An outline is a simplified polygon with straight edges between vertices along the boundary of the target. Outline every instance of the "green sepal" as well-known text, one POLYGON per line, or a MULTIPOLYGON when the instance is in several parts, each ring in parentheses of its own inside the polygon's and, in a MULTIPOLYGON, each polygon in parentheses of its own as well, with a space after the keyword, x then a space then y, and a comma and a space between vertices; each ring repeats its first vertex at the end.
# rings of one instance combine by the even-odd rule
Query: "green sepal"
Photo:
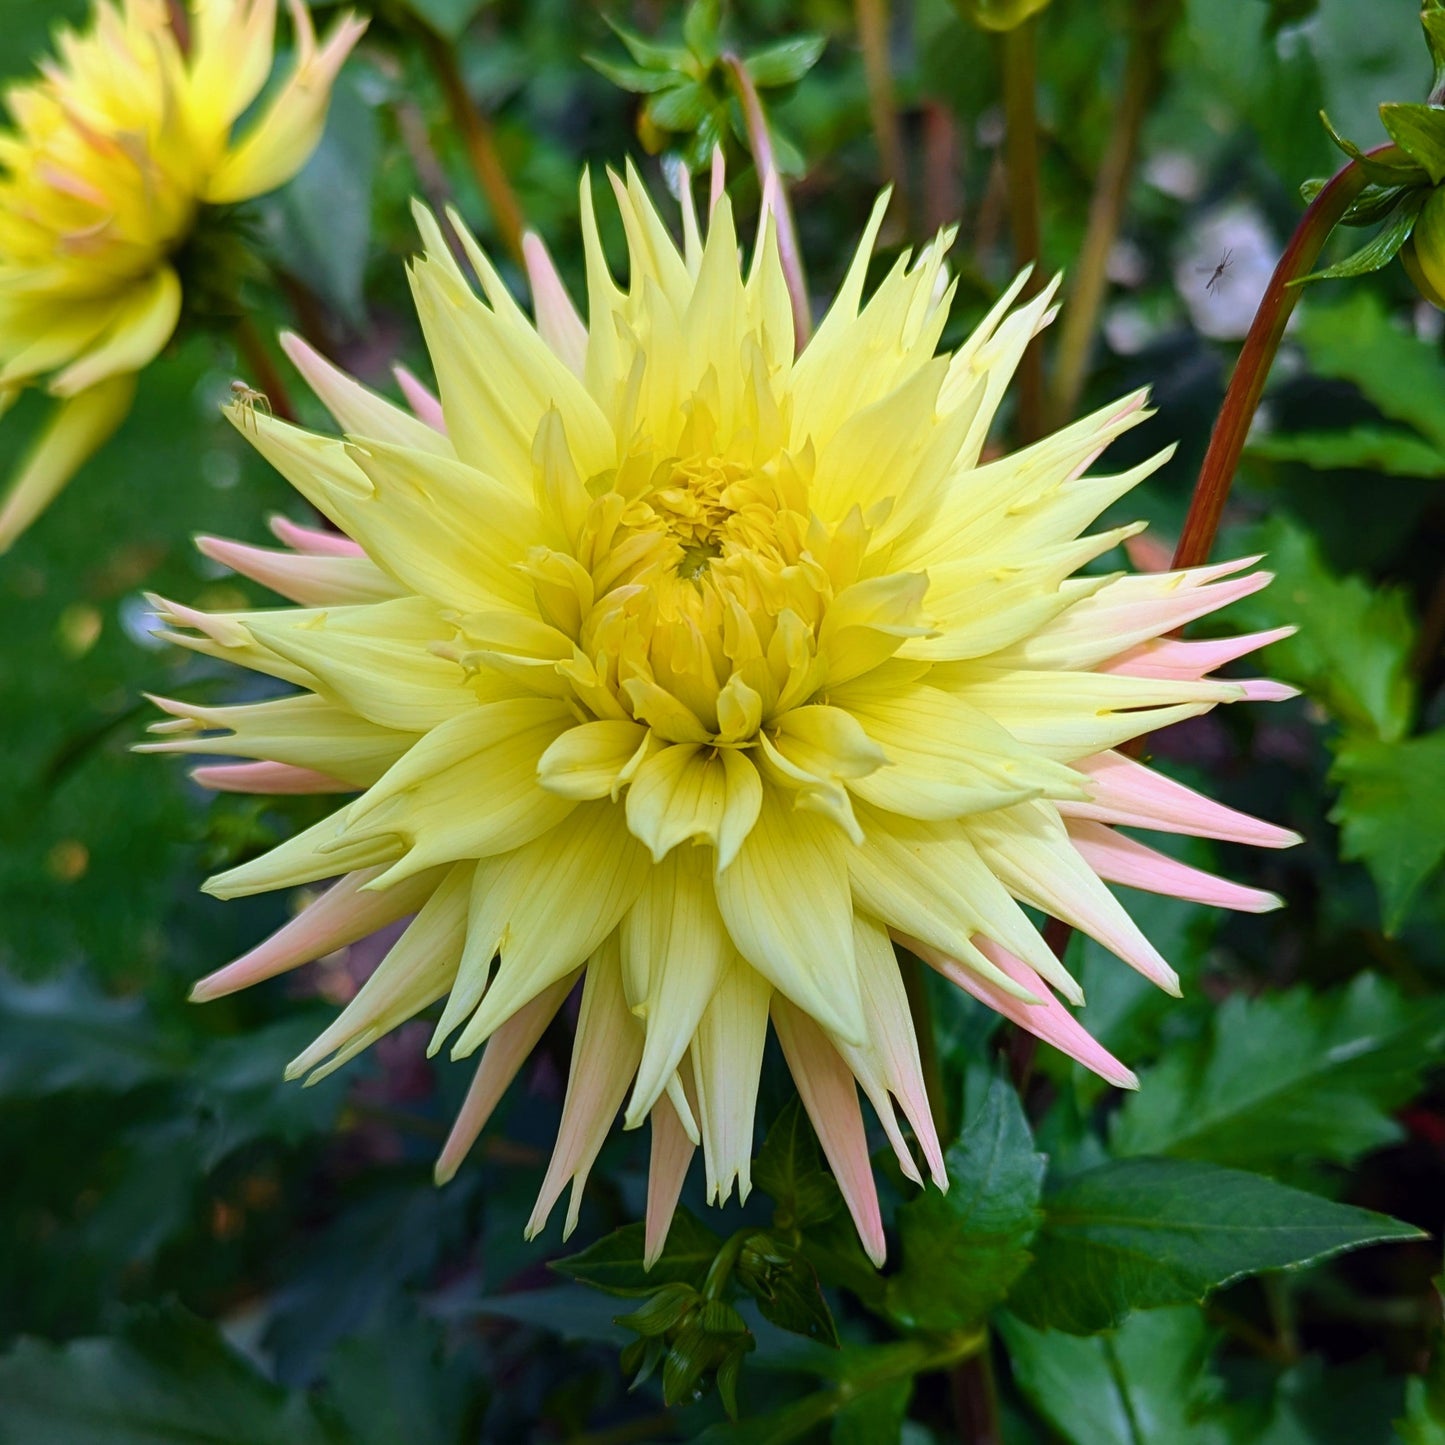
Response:
POLYGON ((1431 182, 1437 185, 1445 180, 1445 108, 1427 104, 1390 102, 1380 105, 1379 114, 1387 132, 1403 151, 1425 169, 1431 182))
POLYGON ((1406 193, 1380 232, 1364 246, 1338 263, 1290 282, 1290 286, 1301 286, 1322 280, 1351 278, 1380 270, 1393 260, 1410 236, 1428 193, 1415 190, 1406 193))

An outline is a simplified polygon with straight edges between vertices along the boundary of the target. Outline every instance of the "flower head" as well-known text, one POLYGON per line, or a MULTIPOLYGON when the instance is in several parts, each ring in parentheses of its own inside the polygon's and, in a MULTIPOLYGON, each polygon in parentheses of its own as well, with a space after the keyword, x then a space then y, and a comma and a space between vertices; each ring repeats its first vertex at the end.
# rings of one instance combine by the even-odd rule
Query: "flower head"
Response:
POLYGON ((98 0, 90 28, 81 34, 63 27, 56 36, 57 59, 42 61, 39 78, 12 87, 4 97, 13 128, 0 134, 0 413, 25 385, 41 383, 64 403, 13 486, 0 514, 0 550, 9 545, 125 416, 137 373, 155 357, 175 331, 183 290, 172 259, 191 234, 201 207, 236 203, 276 188, 297 173, 320 140, 333 81, 366 24, 345 14, 319 45, 306 6, 291 0, 297 51, 292 73, 252 123, 234 140, 232 126, 260 93, 272 69, 277 0, 194 0, 189 50, 174 31, 165 0, 98 0))
POLYGON ((286 551, 204 540, 207 552, 300 605, 216 616, 157 600, 176 641, 293 684, 278 700, 217 709, 168 700, 154 749, 256 759, 198 771, 215 788, 359 793, 325 821, 205 885, 223 898, 340 877, 280 933, 196 987, 208 999, 288 969, 407 914, 417 916, 356 998, 289 1073, 326 1073, 417 1012, 444 1000, 431 1049, 483 1056, 438 1171, 448 1178, 540 1034, 579 979, 581 1007, 559 1140, 529 1230, 538 1231, 569 1180, 575 1200, 615 1115, 654 1127, 649 1242, 658 1249, 695 1145, 701 1144, 710 1196, 747 1195, 759 1069, 770 1021, 867 1248, 881 1260, 884 1241, 855 1081, 868 1097, 908 1174, 946 1179, 893 944, 902 941, 952 982, 1120 1085, 1134 1080, 1063 1007, 1082 996, 1021 909, 1029 904, 1086 931, 1167 990, 1175 976, 1104 884, 1109 880, 1252 911, 1278 900, 1191 869, 1114 830, 1116 823, 1282 846, 1293 836, 1225 809, 1113 751, 1133 737, 1225 702, 1282 695, 1274 684, 1205 677, 1269 638, 1184 643, 1169 633, 1265 583, 1245 562, 1158 575, 1073 575, 1138 529, 1085 530, 1161 460, 1117 474, 1085 474, 1110 441, 1148 415, 1138 394, 1014 455, 983 461, 984 443, 1022 349, 1051 315, 1051 291, 1015 310, 1015 286, 954 355, 935 354, 950 300, 944 236, 862 299, 881 204, 829 314, 800 356, 768 214, 745 270, 727 197, 717 196, 706 236, 688 207, 679 251, 635 178, 613 182, 629 245, 627 288, 610 274, 583 184, 589 320, 584 326, 536 238, 528 240, 535 326, 460 225, 486 300, 475 297, 429 215, 411 277, 441 401, 404 379, 416 416, 351 381, 293 338, 287 348, 344 433, 342 440, 233 410, 242 431, 345 536, 278 525, 286 551))

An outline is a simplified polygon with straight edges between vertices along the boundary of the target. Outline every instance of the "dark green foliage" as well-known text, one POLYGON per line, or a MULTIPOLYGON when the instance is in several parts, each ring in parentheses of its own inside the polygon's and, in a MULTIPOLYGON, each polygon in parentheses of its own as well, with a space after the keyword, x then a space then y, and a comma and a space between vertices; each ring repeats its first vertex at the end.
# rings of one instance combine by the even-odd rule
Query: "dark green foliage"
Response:
POLYGON ((1396 1220, 1303 1193, 1254 1174, 1195 1161, 1160 1159, 1116 1161, 1067 1179, 1045 1198, 1043 1223, 1033 1243, 1034 1264, 1009 1297, 1009 1308, 1032 1326, 1085 1334, 1112 1328, 1133 1310, 1200 1301, 1212 1289, 1260 1271, 1298 1267, 1378 1241, 1422 1238, 1422 1232, 1396 1220))

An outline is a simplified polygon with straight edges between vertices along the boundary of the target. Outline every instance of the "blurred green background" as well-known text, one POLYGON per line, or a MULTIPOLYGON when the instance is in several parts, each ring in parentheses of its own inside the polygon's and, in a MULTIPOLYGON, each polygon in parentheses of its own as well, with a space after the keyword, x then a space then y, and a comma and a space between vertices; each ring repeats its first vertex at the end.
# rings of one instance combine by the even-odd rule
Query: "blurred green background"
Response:
MULTIPOLYGON (((129 754, 150 716, 141 691, 238 701, 246 680, 151 639, 147 590, 206 608, 267 604, 191 547, 199 531, 264 542, 267 514, 308 515, 217 413, 239 364, 225 335, 196 334, 149 369, 125 427, 0 565, 0 1442, 154 1442, 404 1442, 689 1440, 720 1417, 712 1398, 666 1416, 653 1386, 628 1395, 615 1363, 617 1303, 549 1275, 557 1228, 530 1247, 520 1237, 559 1114, 568 1040, 551 1032, 455 1183, 434 1191, 429 1169, 471 1070, 423 1057, 424 1022, 408 1027, 314 1090, 280 1083, 281 1068, 364 978, 377 942, 204 1009, 184 1002, 189 983, 250 946, 287 915, 284 897, 219 904, 196 891, 203 876, 288 834, 312 805, 205 794, 173 763, 129 754)), ((1128 900, 1187 982, 1182 1004, 1155 994, 1094 947, 1075 945, 1092 1030, 1143 1074, 1144 1092, 1123 1104, 1044 1049, 1036 1137, 1057 1165, 1157 1152, 1252 1169, 1440 1231, 1445 1180, 1445 1099, 1431 1073, 1445 1029, 1445 657, 1445 367, 1438 316, 1394 266, 1361 282, 1311 288, 1284 350, 1215 555, 1265 551, 1280 580, 1229 619, 1236 626, 1300 625, 1265 661, 1306 695, 1181 726, 1153 741, 1168 770, 1307 838, 1285 855, 1199 845, 1188 856, 1285 894, 1287 909, 1258 919, 1139 896, 1128 900)), ((1152 384, 1159 416, 1120 445, 1121 464, 1178 438, 1179 455, 1127 508, 1172 545, 1239 340, 1299 209, 1298 185, 1337 166, 1317 111, 1364 146, 1382 139, 1377 104, 1423 98, 1430 76, 1413 0, 1186 0, 1173 22, 1130 196, 1086 400, 1152 384)), ((1389 1442, 1438 1325, 1438 1244, 1390 1245, 1294 1276, 1247 1281, 1195 1308, 1136 1315, 1110 1346, 1016 1328, 998 1359, 1008 1442, 1389 1442)), ((253 208, 268 271, 245 294, 265 333, 287 323, 376 386, 398 358, 427 373, 403 278, 411 195, 453 200, 501 258, 496 225, 401 4, 384 14, 342 79, 323 147, 291 187, 253 208)), ((583 60, 624 58, 597 5, 575 0, 413 0, 455 50, 527 218, 575 279, 578 170, 642 156, 637 103, 583 60)), ((1001 129, 996 51, 946 0, 893 0, 889 38, 908 192, 877 265, 939 224, 961 219, 956 341, 1012 274, 997 168, 1001 129)), ((830 294, 882 179, 853 4, 837 0, 737 0, 727 22, 746 47, 809 32, 828 41, 812 74, 769 102, 799 167, 792 190, 815 295, 830 294)), ((1078 248, 1119 82, 1130 4, 1055 0, 1040 26, 1046 268, 1068 268, 1078 248)), ((579 1241, 639 1215, 645 1184, 645 1139, 614 1135, 588 1194, 579 1241)), ((954 1439, 938 1381, 926 1381, 835 1441, 954 1439)), ((71 0, 0 0, 0 70, 24 75, 71 0)), ((806 1362, 764 1333, 742 1388, 750 1414, 808 1388, 806 1362)), ((991 1018, 941 993, 945 1064, 956 1082, 994 1046, 991 1018)), ((676 29, 677 6, 620 0, 606 12, 645 33, 676 29)), ((9 468, 44 407, 30 396, 0 426, 0 469, 9 468)), ((756 179, 733 147, 743 211, 755 207, 756 179)), ((845 1336, 865 1343, 871 1326, 840 1299, 845 1336)), ((763 1117, 787 1096, 770 1073, 763 1117)))

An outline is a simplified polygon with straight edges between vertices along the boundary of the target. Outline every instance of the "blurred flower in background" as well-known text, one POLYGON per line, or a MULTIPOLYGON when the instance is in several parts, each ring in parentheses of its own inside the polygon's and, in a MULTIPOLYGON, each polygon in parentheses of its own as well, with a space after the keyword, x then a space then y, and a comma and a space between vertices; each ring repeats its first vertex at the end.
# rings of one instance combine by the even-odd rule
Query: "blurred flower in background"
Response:
POLYGON ((902 943, 964 991, 1119 1085, 1135 1080, 1063 1007, 1083 994, 1023 911, 1029 905, 1084 931, 1167 991, 1175 974, 1104 884, 1107 880, 1227 908, 1262 912, 1279 899, 1190 868, 1113 830, 1118 823, 1278 847, 1296 836, 1226 809, 1114 751, 1132 738, 1231 701, 1290 697, 1292 688, 1207 675, 1282 633, 1183 643, 1168 634, 1265 584, 1247 561, 1144 576, 1072 576, 1140 529, 1136 524, 1080 535, 1168 456, 1109 475, 1083 475, 1108 444, 1149 416, 1141 391, 1018 453, 983 463, 981 451, 1024 349, 1052 315, 1053 286, 1020 305, 1018 281, 953 355, 934 355, 954 293, 943 264, 951 233, 899 262, 864 305, 864 279, 887 199, 880 201, 832 310, 796 358, 792 310, 767 203, 752 264, 742 267, 729 200, 719 190, 705 239, 686 187, 680 251, 635 176, 613 182, 631 257, 628 290, 612 280, 584 182, 589 324, 583 323, 535 236, 527 240, 535 327, 465 228, 456 226, 487 298, 475 297, 430 214, 411 278, 441 402, 408 384, 415 415, 390 405, 290 337, 287 349, 346 437, 322 437, 238 404, 232 421, 345 536, 283 528, 286 553, 206 540, 207 554, 276 589, 299 609, 216 614, 158 601, 175 641, 303 688, 278 700, 221 708, 167 700, 152 750, 255 759, 198 771, 211 787, 362 794, 330 817, 206 885, 225 899, 346 875, 270 940, 196 987, 210 999, 302 964, 411 913, 417 916, 340 1017, 287 1071, 317 1079, 444 998, 431 1050, 486 1051, 438 1171, 448 1178, 575 983, 583 996, 560 1135, 527 1232, 535 1235, 570 1182, 569 1233, 582 1187, 626 1095, 625 1125, 653 1124, 647 1249, 659 1252, 696 1145, 714 1203, 748 1192, 760 1067, 770 1021, 870 1258, 881 1264, 885 1239, 855 1079, 876 1109, 906 1177, 947 1182, 894 943, 902 943))
POLYGON ((0 414, 26 386, 41 385, 61 402, 14 477, 0 513, 0 551, 8 547, 124 419, 133 397, 136 373, 153 360, 175 332, 185 300, 177 259, 210 214, 277 188, 300 171, 321 137, 333 81, 366 25, 348 11, 319 44, 304 4, 290 0, 297 54, 290 75, 236 139, 231 127, 259 96, 272 70, 277 0, 194 0, 187 35, 165 0, 101 0, 87 32, 61 28, 56 35, 58 58, 41 61, 39 78, 10 88, 5 98, 13 127, 0 134, 0 414))

